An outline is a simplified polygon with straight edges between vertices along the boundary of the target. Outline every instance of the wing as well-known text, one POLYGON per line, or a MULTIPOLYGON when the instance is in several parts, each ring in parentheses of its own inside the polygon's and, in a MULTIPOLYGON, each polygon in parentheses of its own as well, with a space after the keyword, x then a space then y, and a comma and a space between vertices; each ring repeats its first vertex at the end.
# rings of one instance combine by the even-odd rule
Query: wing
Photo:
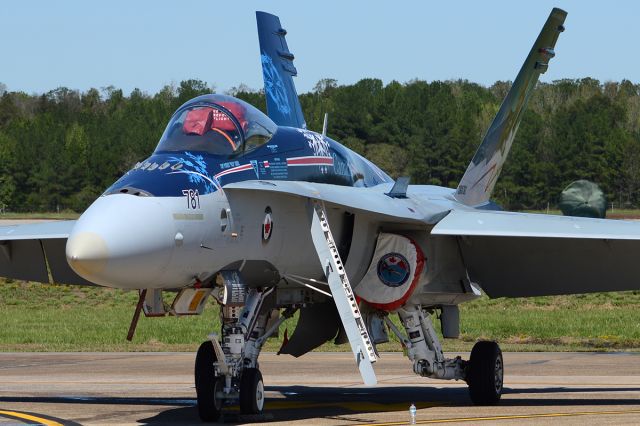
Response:
POLYGON ((0 227, 0 276, 9 278, 46 283, 50 282, 68 284, 89 285, 93 284, 77 275, 68 265, 65 254, 66 241, 76 221, 53 221, 40 223, 15 225, 0 227))
POLYGON ((297 181, 257 181, 253 180, 229 184, 223 187, 224 191, 229 195, 238 194, 244 191, 246 196, 250 196, 252 192, 274 192, 292 196, 322 200, 328 203, 344 207, 348 210, 378 216, 381 221, 387 221, 420 225, 437 223, 441 216, 440 210, 432 211, 412 198, 409 191, 409 198, 403 199, 392 198, 384 194, 391 189, 391 184, 384 184, 369 188, 352 187, 297 181))
POLYGON ((261 58, 268 115, 277 125, 301 128, 306 128, 306 124, 292 77, 297 76, 297 71, 293 64, 294 56, 288 49, 285 37, 287 33, 282 27, 278 17, 264 12, 256 12, 259 40, 261 52, 261 58))
POLYGON ((637 258, 640 251, 640 223, 630 221, 595 219, 519 213, 457 210, 450 213, 433 228, 431 235, 445 235, 458 237, 460 249, 471 280, 479 284, 490 297, 519 297, 630 290, 640 290, 640 263, 637 258))

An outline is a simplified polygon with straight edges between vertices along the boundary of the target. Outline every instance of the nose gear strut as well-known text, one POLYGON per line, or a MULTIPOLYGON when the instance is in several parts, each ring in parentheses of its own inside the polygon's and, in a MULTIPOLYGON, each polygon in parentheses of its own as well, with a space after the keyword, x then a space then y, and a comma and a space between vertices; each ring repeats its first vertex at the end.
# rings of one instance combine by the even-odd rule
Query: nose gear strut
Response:
POLYGON ((220 335, 213 333, 208 336, 209 340, 201 345, 196 358, 195 379, 199 414, 203 421, 217 421, 225 401, 239 401, 241 414, 261 414, 264 407, 264 385, 258 362, 259 353, 266 339, 278 331, 280 325, 294 314, 297 308, 291 307, 284 310, 279 318, 267 329, 270 317, 274 310, 273 303, 268 300, 275 288, 248 288, 242 281, 238 271, 221 271, 216 284, 221 288, 213 294, 221 304, 222 325, 220 335))

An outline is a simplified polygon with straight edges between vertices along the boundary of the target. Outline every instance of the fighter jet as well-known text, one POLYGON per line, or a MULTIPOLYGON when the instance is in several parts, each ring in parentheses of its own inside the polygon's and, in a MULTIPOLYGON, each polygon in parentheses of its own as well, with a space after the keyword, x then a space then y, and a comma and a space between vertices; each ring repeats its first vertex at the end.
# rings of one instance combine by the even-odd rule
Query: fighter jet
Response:
POLYGON ((297 73, 278 17, 257 11, 259 41, 268 115, 234 97, 214 94, 197 97, 183 104, 170 119, 155 151, 114 183, 75 221, 4 227, 0 229, 0 275, 23 280, 104 286, 140 291, 131 333, 141 311, 149 316, 199 314, 211 296, 221 305, 221 329, 213 331, 199 348, 195 363, 195 381, 200 418, 209 422, 217 419, 226 404, 238 400, 242 413, 261 413, 266 400, 258 356, 266 339, 276 334, 283 321, 299 311, 298 326, 279 352, 299 357, 328 341, 349 343, 365 385, 377 384, 373 365, 379 357, 375 345, 389 340, 390 332, 398 337, 416 374, 429 378, 466 381, 474 404, 498 404, 503 388, 504 361, 497 342, 479 341, 467 359, 446 357, 431 318, 439 314, 443 338, 459 336, 459 304, 479 298, 482 290, 491 297, 520 297, 639 289, 640 223, 498 211, 491 195, 539 76, 546 71, 567 14, 563 10, 553 9, 457 188, 409 184, 408 178, 393 179, 371 162, 326 135, 308 130, 292 79, 297 73), (162 292, 177 292, 172 306, 164 306, 162 292), (390 320, 398 314, 402 328, 390 320))

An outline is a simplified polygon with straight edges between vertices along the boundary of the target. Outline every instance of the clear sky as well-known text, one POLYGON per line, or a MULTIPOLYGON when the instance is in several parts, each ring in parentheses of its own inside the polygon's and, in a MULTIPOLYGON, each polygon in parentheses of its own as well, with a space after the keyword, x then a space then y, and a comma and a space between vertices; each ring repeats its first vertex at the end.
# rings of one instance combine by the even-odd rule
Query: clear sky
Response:
POLYGON ((164 85, 190 78, 201 79, 223 91, 243 83, 255 89, 262 87, 258 44, 254 11, 263 10, 280 15, 299 74, 295 81, 300 93, 310 91, 320 78, 336 78, 342 85, 367 77, 381 78, 385 83, 395 80, 403 82, 416 78, 430 81, 462 78, 485 85, 501 80, 513 79, 553 6, 561 7, 569 13, 552 62, 542 81, 590 76, 602 81, 628 79, 640 83, 640 1, 539 0, 530 2, 489 0, 477 1, 371 1, 329 0, 320 1, 190 0, 180 1, 148 0, 66 1, 4 0, 0 8, 0 81, 15 91, 42 92, 61 86, 82 90, 112 85, 129 93, 134 87, 153 94, 164 85))

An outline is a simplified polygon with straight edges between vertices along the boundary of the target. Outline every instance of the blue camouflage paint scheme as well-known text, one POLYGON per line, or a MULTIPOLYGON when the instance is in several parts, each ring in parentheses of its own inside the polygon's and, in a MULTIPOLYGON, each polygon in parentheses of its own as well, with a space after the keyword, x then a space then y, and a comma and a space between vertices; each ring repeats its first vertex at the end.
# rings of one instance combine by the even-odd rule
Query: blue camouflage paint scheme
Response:
POLYGON ((286 40, 286 31, 282 26, 278 17, 268 13, 257 11, 256 16, 265 93, 266 94, 268 115, 277 125, 301 128, 306 128, 306 123, 293 81, 293 77, 297 75, 297 71, 294 65, 294 56, 289 50, 286 40))
POLYGON ((215 192, 216 188, 220 186, 212 175, 211 177, 207 170, 208 166, 203 155, 199 154, 194 154, 185 150, 184 157, 170 157, 169 162, 173 164, 181 164, 185 166, 178 170, 167 172, 167 174, 187 174, 188 176, 189 182, 199 185, 203 185, 205 189, 203 192, 205 194, 215 192))
POLYGON ((280 113, 284 115, 290 115, 291 110, 284 83, 273 62, 272 58, 263 52, 261 55, 265 92, 275 105, 280 113))
POLYGON ((322 153, 327 154, 333 159, 333 166, 323 166, 315 165, 292 167, 287 165, 287 158, 312 157, 318 156, 308 139, 309 134, 290 127, 280 127, 269 141, 251 151, 239 155, 225 156, 214 155, 202 152, 183 151, 177 152, 157 151, 124 175, 106 191, 104 195, 120 192, 124 189, 129 189, 129 193, 134 193, 133 189, 141 190, 152 196, 183 197, 183 189, 195 189, 201 194, 213 193, 228 183, 250 180, 280 180, 318 182, 357 187, 369 187, 393 181, 390 177, 376 166, 361 156, 333 140, 318 134, 313 134, 327 142, 329 150, 322 153), (243 170, 217 177, 219 173, 246 166, 250 166, 243 170))

